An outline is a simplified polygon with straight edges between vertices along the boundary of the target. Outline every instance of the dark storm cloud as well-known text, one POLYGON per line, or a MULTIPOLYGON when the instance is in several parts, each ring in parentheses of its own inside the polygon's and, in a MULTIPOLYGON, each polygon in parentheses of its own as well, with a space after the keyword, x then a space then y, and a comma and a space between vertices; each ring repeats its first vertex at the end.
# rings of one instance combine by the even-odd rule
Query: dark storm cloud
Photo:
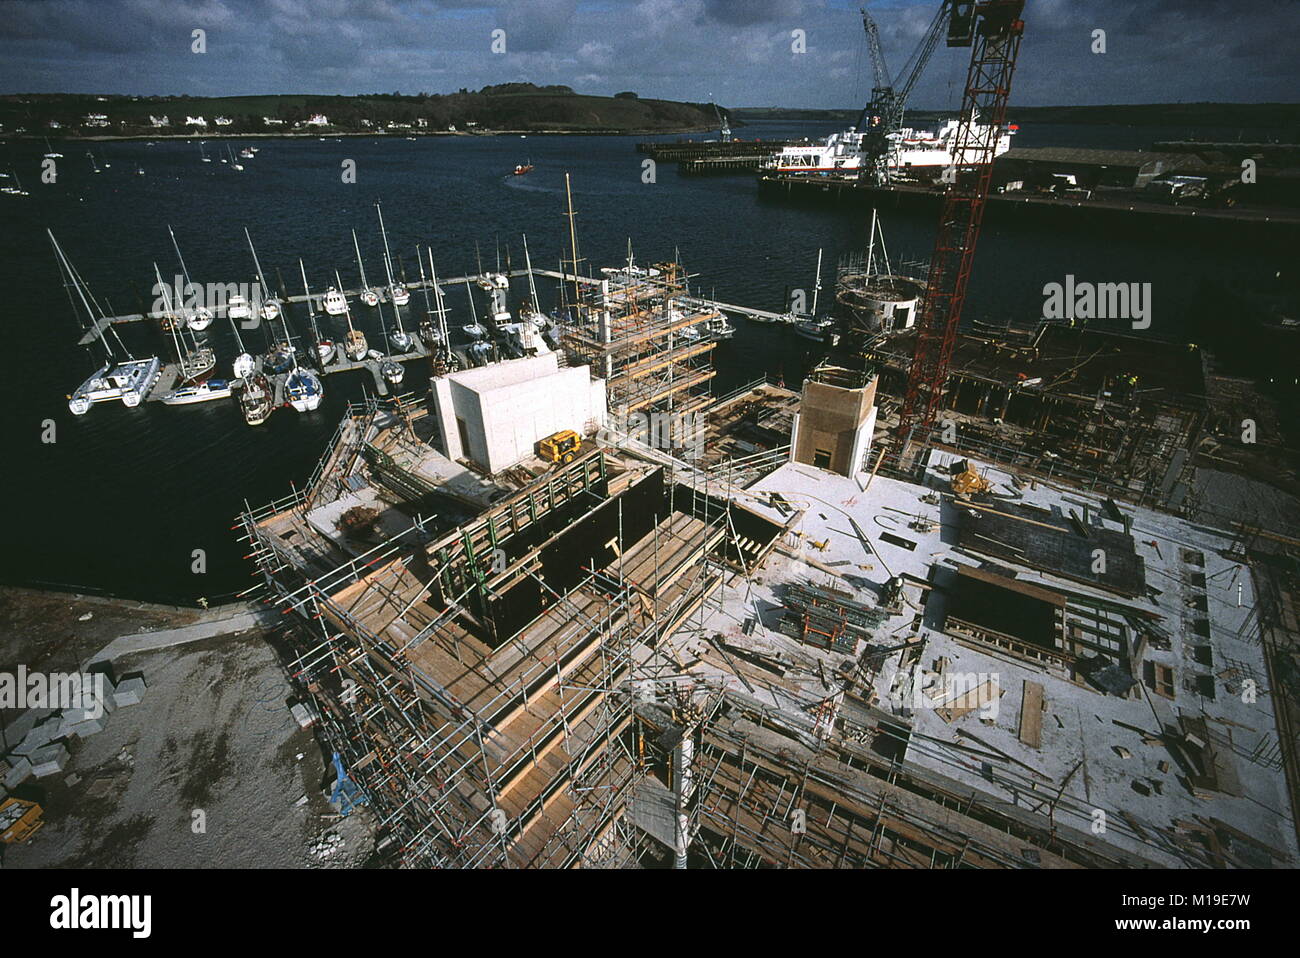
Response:
MULTIPOLYGON (((271 92, 348 93, 398 90, 440 92, 517 80, 568 84, 585 92, 610 93, 630 89, 647 96, 716 101, 729 105, 855 106, 872 82, 856 0, 207 0, 0 0, 0 91, 236 94, 271 92), (190 53, 191 30, 207 30, 208 54, 190 53), (507 53, 491 52, 492 31, 506 30, 507 53), (799 55, 790 46, 792 31, 803 30, 808 52, 799 55)), ((1031 0, 1012 102, 1026 104, 1231 100, 1295 100, 1300 86, 1291 40, 1300 30, 1300 4, 1257 0, 1031 0), (1093 30, 1106 30, 1107 53, 1091 53, 1093 30)), ((938 0, 871 0, 890 69, 901 70, 938 7, 938 0)), ((960 98, 967 52, 940 46, 911 97, 916 108, 954 107, 960 98)))

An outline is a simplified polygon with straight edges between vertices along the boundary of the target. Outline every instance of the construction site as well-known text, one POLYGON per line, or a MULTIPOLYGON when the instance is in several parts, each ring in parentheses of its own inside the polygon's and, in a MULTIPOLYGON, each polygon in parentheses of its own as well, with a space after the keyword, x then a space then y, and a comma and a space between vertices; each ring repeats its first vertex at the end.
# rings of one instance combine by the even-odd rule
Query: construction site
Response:
MULTIPOLYGON (((948 194, 927 279, 868 291, 865 349, 814 369, 796 391, 761 381, 712 397, 715 306, 692 298, 678 263, 582 274, 571 208, 565 317, 557 352, 434 377, 427 402, 406 396, 351 405, 311 478, 285 499, 245 510, 237 524, 259 579, 254 595, 282 614, 295 699, 339 773, 334 797, 341 814, 368 805, 377 864, 399 867, 622 868, 1293 868, 1300 852, 1296 718, 1300 703, 1300 539, 1240 522, 1215 528, 1186 519, 1195 446, 1206 419, 1203 363, 1197 352, 1060 325, 958 336, 993 145, 975 143, 948 194)), ((964 112, 1001 123, 1022 29, 1019 1, 956 5, 949 44, 973 48, 964 112)))

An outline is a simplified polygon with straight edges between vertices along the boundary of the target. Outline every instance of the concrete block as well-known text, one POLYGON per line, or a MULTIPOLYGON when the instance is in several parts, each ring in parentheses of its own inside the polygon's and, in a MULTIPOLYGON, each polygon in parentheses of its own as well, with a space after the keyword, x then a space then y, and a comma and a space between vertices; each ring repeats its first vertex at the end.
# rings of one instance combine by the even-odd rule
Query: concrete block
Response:
POLYGON ((291 707, 291 713, 301 728, 306 729, 315 723, 318 717, 314 709, 308 703, 298 703, 291 707))
POLYGON ((29 756, 36 751, 57 739, 63 734, 63 722, 61 713, 55 712, 47 717, 29 731, 22 741, 13 747, 12 751, 16 754, 29 756))
POLYGON ((7 789, 12 790, 32 775, 32 766, 30 760, 25 756, 17 756, 11 754, 5 758, 5 763, 8 767, 5 771, 0 783, 7 789))
POLYGON ((46 709, 28 709, 19 715, 3 729, 3 740, 11 744, 22 741, 31 730, 43 719, 49 714, 50 710, 46 709))
POLYGON ((118 708, 138 704, 142 699, 147 687, 143 677, 136 677, 119 682, 113 693, 113 698, 118 708))
POLYGON ((37 750, 31 757, 31 773, 37 777, 44 777, 62 772, 70 759, 70 755, 66 747, 60 743, 54 743, 37 750))
POLYGON ((97 719, 87 719, 78 723, 71 728, 70 733, 78 737, 85 738, 98 733, 102 731, 104 726, 104 717, 97 719))

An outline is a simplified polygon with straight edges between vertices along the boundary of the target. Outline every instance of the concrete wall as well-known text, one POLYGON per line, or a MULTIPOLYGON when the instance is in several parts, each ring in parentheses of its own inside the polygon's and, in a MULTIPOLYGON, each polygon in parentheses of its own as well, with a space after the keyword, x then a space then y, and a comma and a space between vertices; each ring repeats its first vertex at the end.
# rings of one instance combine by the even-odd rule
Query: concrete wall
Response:
POLYGON ((863 459, 869 449, 876 417, 875 396, 877 379, 873 378, 865 387, 853 389, 808 380, 804 384, 799 413, 796 418, 791 441, 791 461, 816 465, 818 451, 830 452, 829 465, 823 464, 822 468, 850 477, 861 471, 863 459))
POLYGON ((533 454, 536 441, 566 428, 582 432, 592 423, 604 424, 606 409, 604 380, 591 380, 588 366, 560 368, 553 353, 455 373, 434 382, 432 393, 433 410, 444 436, 443 452, 451 459, 468 458, 494 474, 533 454))

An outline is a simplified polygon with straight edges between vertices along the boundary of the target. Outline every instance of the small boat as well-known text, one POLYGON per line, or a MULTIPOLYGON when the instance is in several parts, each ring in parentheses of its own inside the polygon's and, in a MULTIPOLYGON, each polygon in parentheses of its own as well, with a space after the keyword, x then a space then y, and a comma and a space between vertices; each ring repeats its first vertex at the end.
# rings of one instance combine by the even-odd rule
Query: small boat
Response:
POLYGON ((203 346, 187 351, 180 359, 178 374, 178 381, 184 384, 192 383, 201 379, 211 373, 215 367, 216 363, 215 353, 211 347, 203 346))
POLYGON ((294 366, 295 352, 293 347, 286 343, 276 343, 264 357, 264 365, 272 372, 278 374, 286 373, 294 366))
POLYGON ((323 367, 334 361, 337 352, 336 345, 330 340, 322 340, 317 343, 316 350, 319 364, 323 367))
POLYGON ((482 339, 486 334, 486 330, 481 324, 476 323, 462 326, 463 332, 472 339, 482 339))
MULTIPOLYGON (((344 354, 347 359, 354 362, 360 362, 366 357, 368 346, 364 333, 353 326, 346 298, 343 298, 344 314, 347 318, 348 332, 344 344, 344 354)), ((336 281, 339 287, 343 286, 336 270, 336 281)))
POLYGON ((325 311, 328 315, 335 316, 344 315, 347 311, 347 304, 345 296, 336 288, 331 286, 327 289, 323 299, 323 306, 325 311))
POLYGON ((318 408, 323 398, 323 385, 319 376, 312 370, 299 366, 289 376, 285 385, 285 393, 290 405, 298 412, 308 412, 318 408))
POLYGON ((410 297, 409 291, 401 283, 390 287, 390 294, 391 302, 396 306, 402 306, 409 303, 410 297))
POLYGON ((238 398, 240 410, 246 423, 251 426, 263 424, 272 412, 273 395, 269 382, 265 376, 259 374, 245 379, 238 398))
POLYGON ((526 162, 528 163, 516 165, 513 171, 513 175, 517 176, 521 176, 533 171, 534 167, 530 162, 526 162))
POLYGON ((136 174, 142 176, 146 174, 142 166, 137 166, 136 174))
POLYGON ((420 270, 421 283, 426 309, 424 318, 419 321, 418 334, 430 352, 434 353, 445 345, 445 317, 446 313, 443 290, 438 284, 430 248, 430 267, 432 278, 432 285, 428 282, 423 267, 423 260, 417 245, 416 252, 420 270), (430 284, 433 288, 436 308, 430 300, 430 284))
POLYGON ((211 163, 211 158, 207 156, 204 147, 204 142, 200 141, 201 158, 201 162, 206 163, 211 163))
MULTIPOLYGON (((227 144, 227 153, 229 157, 230 165, 237 171, 244 171, 244 166, 236 161, 233 153, 227 144)), ((227 162, 224 159, 223 162, 227 162)))
POLYGON ((90 160, 92 167, 92 172, 95 174, 99 174, 103 172, 96 162, 94 155, 88 151, 87 155, 90 160))
POLYGON ((793 331, 801 337, 818 342, 833 344, 834 330, 835 323, 833 319, 825 318, 820 320, 810 318, 795 322, 792 326, 793 331))
POLYGON ((180 386, 176 388, 161 398, 161 402, 168 405, 185 405, 232 397, 233 389, 230 381, 222 379, 210 379, 201 382, 180 386))
POLYGON ((254 157, 255 151, 250 148, 246 147, 240 151, 238 155, 243 158, 246 158, 250 159, 254 157))
POLYGON ((238 294, 233 294, 227 302, 227 317, 233 320, 238 319, 246 319, 251 318, 252 314, 251 308, 246 298, 238 294))
POLYGON ((191 330, 198 332, 206 330, 211 324, 214 318, 212 311, 204 307, 198 307, 187 312, 187 324, 191 330))
POLYGON ((312 329, 318 366, 323 369, 334 358, 336 350, 333 342, 322 337, 316 319, 316 314, 305 271, 305 266, 300 258, 300 271, 303 281, 304 291, 309 313, 309 321, 312 329))
POLYGON ((728 321, 725 315, 719 313, 715 318, 708 321, 705 325, 706 332, 711 336, 717 339, 730 339, 735 336, 736 329, 728 321))
POLYGON ((50 142, 47 137, 45 140, 47 151, 44 155, 44 158, 51 158, 55 159, 59 158, 63 158, 64 154, 60 152, 54 151, 50 144, 50 142))
POLYGON ((382 377, 391 385, 400 385, 404 377, 404 369, 400 364, 392 361, 386 361, 381 364, 380 369, 382 377))
POLYGON ((247 380, 256 373, 256 359, 250 354, 242 351, 236 357, 232 364, 232 371, 233 375, 236 380, 247 380))
POLYGON ((280 316, 281 312, 280 306, 278 301, 274 299, 267 299, 261 307, 260 312, 263 319, 269 322, 274 320, 280 316))
POLYGON ((398 329, 390 331, 388 338, 395 352, 400 353, 409 352, 413 346, 413 342, 411 336, 403 330, 398 329))

